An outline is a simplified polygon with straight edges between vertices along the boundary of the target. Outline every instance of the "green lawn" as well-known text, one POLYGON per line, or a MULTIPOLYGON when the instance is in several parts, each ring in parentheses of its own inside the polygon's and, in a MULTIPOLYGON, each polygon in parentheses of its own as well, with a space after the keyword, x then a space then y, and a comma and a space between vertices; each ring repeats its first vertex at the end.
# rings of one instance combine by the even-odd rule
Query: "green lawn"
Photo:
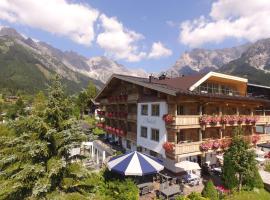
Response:
POLYGON ((261 190, 251 191, 243 191, 239 193, 233 195, 224 199, 228 200, 270 200, 270 193, 263 189, 259 189, 261 190))

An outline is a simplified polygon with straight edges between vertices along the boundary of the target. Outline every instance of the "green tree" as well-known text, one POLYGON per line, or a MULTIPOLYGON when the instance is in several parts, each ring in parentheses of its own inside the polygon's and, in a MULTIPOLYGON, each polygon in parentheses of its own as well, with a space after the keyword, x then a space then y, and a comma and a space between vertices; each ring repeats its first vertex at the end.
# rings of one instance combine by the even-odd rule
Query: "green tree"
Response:
POLYGON ((86 89, 85 89, 79 93, 77 101, 77 104, 80 109, 80 119, 83 119, 84 110, 85 110, 89 103, 91 99, 95 98, 96 94, 97 94, 97 90, 95 85, 94 85, 92 81, 90 81, 86 89))
POLYGON ((211 180, 207 182, 202 192, 202 196, 205 197, 206 197, 212 200, 217 200, 219 199, 217 190, 216 189, 212 181, 211 180))
POLYGON ((242 187, 244 180, 248 178, 253 172, 254 174, 254 170, 258 170, 256 166, 255 154, 254 152, 249 150, 250 146, 249 146, 248 142, 245 141, 242 136, 243 130, 239 127, 234 130, 234 136, 232 140, 232 143, 228 150, 224 153, 223 178, 225 186, 229 188, 230 189, 237 187, 239 191, 243 188, 242 187))
POLYGON ((11 126, 13 131, 0 131, 0 187, 2 188, 0 192, 0 199, 40 199, 44 198, 51 199, 74 199, 75 197, 81 199, 92 197, 102 178, 99 174, 94 174, 87 170, 80 163, 71 163, 69 150, 76 145, 80 144, 86 137, 83 133, 78 123, 74 120, 70 114, 69 101, 64 95, 62 86, 60 82, 60 78, 57 75, 53 80, 48 93, 48 100, 46 103, 46 108, 41 116, 33 114, 34 115, 23 117, 16 121, 12 122, 11 126))
POLYGON ((93 82, 91 81, 89 81, 89 83, 86 89, 87 96, 90 98, 95 98, 97 94, 97 89, 93 82))
POLYGON ((47 100, 45 94, 41 91, 37 93, 34 98, 33 101, 32 106, 33 104, 33 112, 38 115, 42 114, 46 108, 46 102, 47 100))

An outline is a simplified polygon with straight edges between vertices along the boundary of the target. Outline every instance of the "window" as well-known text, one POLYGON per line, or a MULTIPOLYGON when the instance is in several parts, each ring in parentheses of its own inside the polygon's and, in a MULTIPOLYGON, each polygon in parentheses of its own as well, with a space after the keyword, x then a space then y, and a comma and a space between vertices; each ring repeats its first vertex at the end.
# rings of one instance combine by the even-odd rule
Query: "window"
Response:
POLYGON ((184 109, 183 105, 177 105, 177 115, 184 115, 184 109))
POLYGON ((151 132, 151 140, 159 142, 159 130, 157 129, 152 129, 151 132))
POLYGON ((147 138, 147 127, 143 127, 142 125, 141 130, 141 137, 147 138))
POLYGON ((160 114, 160 109, 159 104, 152 104, 152 110, 151 108, 152 114, 151 112, 152 116, 159 116, 160 114))
POLYGON ((148 105, 141 105, 141 115, 148 115, 148 105))
POLYGON ((126 147, 127 149, 131 149, 131 143, 128 139, 126 142, 126 147))

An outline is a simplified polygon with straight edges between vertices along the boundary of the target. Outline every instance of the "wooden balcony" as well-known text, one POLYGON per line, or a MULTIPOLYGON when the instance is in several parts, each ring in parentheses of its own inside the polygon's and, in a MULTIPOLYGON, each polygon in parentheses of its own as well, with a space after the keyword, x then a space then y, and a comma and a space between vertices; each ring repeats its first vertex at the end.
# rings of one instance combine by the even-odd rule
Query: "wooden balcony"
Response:
POLYGON ((260 141, 259 139, 258 144, 270 142, 270 134, 260 134, 260 141))
POLYGON ((127 119, 130 121, 137 121, 137 113, 128 113, 127 119))
MULTIPOLYGON (((200 122, 200 116, 198 115, 181 115, 177 116, 174 116, 174 121, 172 124, 168 124, 167 127, 170 128, 174 129, 193 128, 199 128, 201 127, 200 122)), ((259 116, 259 120, 256 123, 256 125, 259 125, 270 124, 270 116, 259 116)), ((208 127, 221 127, 222 125, 223 124, 218 123, 214 125, 206 125, 206 129, 208 127)), ((226 126, 237 126, 238 124, 236 123, 234 124, 226 124, 226 126)), ((241 123, 243 124, 241 125, 251 125, 249 124, 241 123)))
MULTIPOLYGON (((187 154, 192 154, 196 153, 200 154, 201 153, 200 148, 200 144, 206 141, 197 141, 199 142, 194 142, 178 144, 175 144, 174 152, 169 155, 170 157, 174 157, 178 155, 187 154)), ((260 140, 256 143, 258 144, 263 143, 270 142, 270 134, 260 134, 260 140)), ((245 139, 250 140, 251 136, 244 136, 245 139)), ((211 151, 210 149, 209 153, 211 151)))
POLYGON ((127 101, 130 102, 135 102, 133 103, 137 102, 138 98, 139 100, 139 94, 129 94, 128 97, 127 101))
POLYGON ((136 143, 137 139, 137 135, 136 132, 132 131, 128 131, 126 137, 126 139, 136 143))
POLYGON ((257 123, 255 124, 268 124, 266 123, 270 124, 270 116, 260 116, 260 117, 257 123))

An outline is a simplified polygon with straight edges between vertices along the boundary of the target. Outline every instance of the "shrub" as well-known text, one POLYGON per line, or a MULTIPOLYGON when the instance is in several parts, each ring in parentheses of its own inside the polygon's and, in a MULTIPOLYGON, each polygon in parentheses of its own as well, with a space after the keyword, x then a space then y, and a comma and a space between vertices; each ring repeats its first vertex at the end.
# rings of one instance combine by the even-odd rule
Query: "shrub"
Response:
POLYGON ((189 200, 211 200, 211 199, 204 197, 202 197, 200 193, 194 192, 191 193, 191 194, 187 196, 189 200))
POLYGON ((212 181, 211 180, 207 182, 202 192, 202 196, 205 197, 210 198, 212 200, 216 200, 220 199, 218 197, 218 193, 212 181))

